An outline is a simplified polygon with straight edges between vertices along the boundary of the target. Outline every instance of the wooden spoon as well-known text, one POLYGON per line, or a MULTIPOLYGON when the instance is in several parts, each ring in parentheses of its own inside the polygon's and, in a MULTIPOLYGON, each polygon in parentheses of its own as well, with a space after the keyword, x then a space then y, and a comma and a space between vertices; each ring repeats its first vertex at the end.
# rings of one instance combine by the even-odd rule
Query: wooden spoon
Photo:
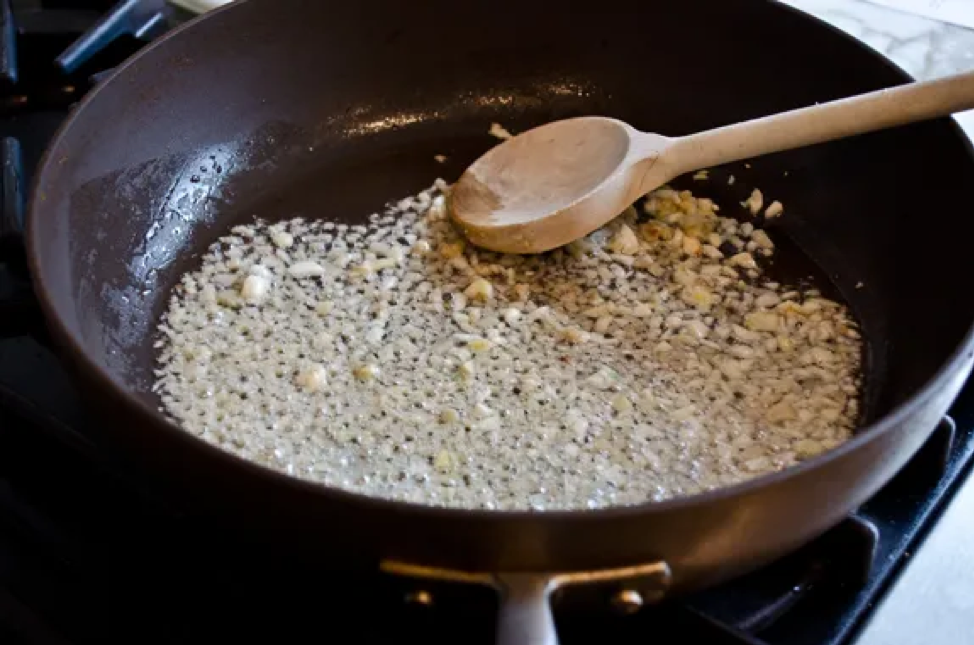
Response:
POLYGON ((448 210, 471 243, 497 252, 525 254, 544 252, 583 237, 616 217, 637 199, 683 173, 748 158, 878 130, 974 108, 974 71, 927 82, 913 83, 677 138, 640 132, 622 121, 601 117, 583 117, 554 122, 523 133, 491 149, 466 170, 451 191, 448 210))

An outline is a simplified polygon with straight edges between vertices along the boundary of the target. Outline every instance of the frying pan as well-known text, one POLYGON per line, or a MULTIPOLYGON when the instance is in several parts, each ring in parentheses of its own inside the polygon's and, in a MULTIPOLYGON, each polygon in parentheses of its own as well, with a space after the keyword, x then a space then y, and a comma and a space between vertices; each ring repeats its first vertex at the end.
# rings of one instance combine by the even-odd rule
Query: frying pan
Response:
POLYGON ((733 187, 719 181, 708 194, 732 205, 756 185, 789 208, 775 233, 783 253, 776 271, 801 279, 813 270, 849 302, 869 341, 862 429, 848 444, 791 469, 710 493, 634 507, 582 512, 490 512, 450 510, 371 499, 293 479, 226 454, 166 422, 151 391, 154 327, 178 275, 199 261, 199 252, 233 224, 254 218, 325 217, 354 221, 442 176, 449 181, 492 143, 486 132, 492 120, 516 131, 554 119, 589 114, 615 116, 645 130, 679 135, 905 82, 906 75, 855 41, 791 9, 762 0, 680 1, 623 0, 558 5, 521 0, 342 3, 311 0, 248 0, 220 9, 152 44, 87 95, 55 138, 35 179, 28 216, 27 247, 33 281, 48 323, 103 424, 112 449, 186 498, 245 526, 247 532, 312 558, 379 566, 394 573, 496 585, 503 593, 499 637, 510 642, 555 642, 547 596, 557 586, 590 585, 600 593, 629 588, 650 600, 701 588, 769 562, 825 531, 881 487, 914 453, 941 419, 972 368, 974 308, 967 255, 974 230, 967 191, 974 174, 972 149, 953 121, 945 119, 785 153, 716 171, 739 177, 733 187), (450 156, 445 167, 433 161, 436 153, 450 156))

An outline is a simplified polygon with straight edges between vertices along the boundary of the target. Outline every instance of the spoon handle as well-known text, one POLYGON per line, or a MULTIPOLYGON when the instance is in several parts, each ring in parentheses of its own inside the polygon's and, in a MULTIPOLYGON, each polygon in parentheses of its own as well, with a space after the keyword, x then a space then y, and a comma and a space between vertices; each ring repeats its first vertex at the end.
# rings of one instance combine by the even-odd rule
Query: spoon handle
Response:
POLYGON ((681 173, 767 154, 942 116, 974 107, 974 71, 929 81, 908 84, 714 129, 676 139, 666 153, 681 173))

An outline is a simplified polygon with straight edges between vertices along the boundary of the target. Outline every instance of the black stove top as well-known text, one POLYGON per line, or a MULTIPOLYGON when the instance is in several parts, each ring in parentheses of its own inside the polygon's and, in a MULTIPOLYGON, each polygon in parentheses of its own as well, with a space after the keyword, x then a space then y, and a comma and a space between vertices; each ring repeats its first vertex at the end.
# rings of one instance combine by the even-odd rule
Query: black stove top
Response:
MULTIPOLYGON (((110 2, 0 1, 0 232, 7 234, 0 246, 0 644, 157 644, 304 640, 382 642, 421 638, 427 642, 492 642, 496 600, 486 590, 429 586, 420 589, 383 574, 313 569, 205 519, 185 514, 176 503, 153 496, 97 446, 97 424, 88 415, 49 344, 33 302, 15 233, 23 211, 24 189, 44 147, 69 108, 108 69, 125 59, 177 17, 159 0, 125 0, 112 9, 110 2)), ((623 616, 608 607, 555 607, 563 643, 625 642, 683 643, 693 639, 712 645, 835 645, 852 642, 873 608, 896 582, 898 572, 960 486, 965 485, 974 447, 974 385, 968 384, 951 413, 904 471, 855 514, 814 543, 770 567, 708 592, 623 616)))

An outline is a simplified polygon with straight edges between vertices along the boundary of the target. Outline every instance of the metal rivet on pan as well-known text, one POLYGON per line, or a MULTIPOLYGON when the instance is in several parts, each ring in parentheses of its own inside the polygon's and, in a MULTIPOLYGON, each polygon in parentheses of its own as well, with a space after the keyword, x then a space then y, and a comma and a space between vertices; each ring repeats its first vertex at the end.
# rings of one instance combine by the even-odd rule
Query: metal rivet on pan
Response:
POLYGON ((416 590, 406 594, 405 601, 407 604, 427 607, 432 606, 433 602, 433 597, 428 591, 422 590, 416 590))
POLYGON ((612 598, 612 605, 619 613, 626 614, 630 614, 634 613, 640 609, 644 603, 642 596, 639 592, 631 589, 625 589, 617 592, 612 598))

